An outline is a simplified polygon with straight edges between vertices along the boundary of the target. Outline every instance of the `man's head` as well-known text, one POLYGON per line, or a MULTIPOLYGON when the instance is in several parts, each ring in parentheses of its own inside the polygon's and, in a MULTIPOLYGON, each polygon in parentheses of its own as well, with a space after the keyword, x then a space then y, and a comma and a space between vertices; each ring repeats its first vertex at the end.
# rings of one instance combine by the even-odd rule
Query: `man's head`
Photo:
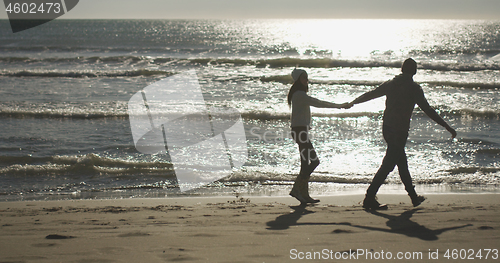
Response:
POLYGON ((402 66, 402 73, 406 74, 415 75, 417 71, 417 63, 411 58, 409 58, 405 60, 402 66))

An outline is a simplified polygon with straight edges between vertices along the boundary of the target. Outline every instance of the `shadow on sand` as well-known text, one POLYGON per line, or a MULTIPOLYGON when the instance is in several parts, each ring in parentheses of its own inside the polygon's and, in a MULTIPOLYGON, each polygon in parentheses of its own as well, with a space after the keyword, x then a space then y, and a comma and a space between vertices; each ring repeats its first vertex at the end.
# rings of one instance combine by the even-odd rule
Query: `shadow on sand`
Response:
POLYGON ((424 226, 410 220, 414 213, 421 209, 413 209, 404 212, 397 216, 382 213, 375 211, 367 211, 368 213, 388 219, 386 224, 390 229, 384 228, 373 227, 369 226, 355 225, 348 223, 341 223, 338 225, 347 225, 363 229, 405 235, 409 237, 417 238, 428 241, 433 241, 438 240, 438 236, 446 231, 460 229, 469 226, 473 226, 470 224, 460 226, 450 227, 432 230, 424 226))
POLYGON ((297 223, 298 220, 304 215, 314 213, 313 211, 307 210, 307 206, 303 205, 298 205, 300 206, 289 206, 294 210, 293 212, 278 216, 274 221, 270 221, 266 223, 268 227, 267 229, 270 230, 283 230, 287 229, 291 226, 298 225, 302 225, 306 223, 297 223))
POLYGON ((447 231, 454 230, 470 226, 473 226, 469 224, 432 230, 411 220, 412 215, 421 209, 414 209, 406 211, 401 214, 396 216, 378 212, 379 211, 366 211, 370 214, 388 219, 386 225, 390 228, 385 228, 370 226, 356 225, 348 222, 336 223, 323 223, 319 222, 313 223, 298 223, 298 220, 304 215, 314 213, 314 211, 308 210, 306 206, 295 206, 290 208, 294 209, 293 212, 278 216, 274 221, 267 222, 267 230, 284 230, 290 228, 290 226, 309 225, 344 225, 368 230, 405 235, 409 237, 418 238, 422 240, 431 241, 438 240, 439 235, 447 231))

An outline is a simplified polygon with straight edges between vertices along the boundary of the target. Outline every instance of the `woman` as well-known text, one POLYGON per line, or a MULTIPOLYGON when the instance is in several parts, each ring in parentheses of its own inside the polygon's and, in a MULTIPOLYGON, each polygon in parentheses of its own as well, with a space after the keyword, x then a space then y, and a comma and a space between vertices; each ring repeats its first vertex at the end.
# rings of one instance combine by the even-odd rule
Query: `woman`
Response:
POLYGON ((291 74, 294 82, 288 94, 288 104, 292 107, 291 120, 291 133, 292 137, 298 145, 300 154, 301 164, 300 172, 296 179, 290 194, 303 204, 320 202, 318 199, 314 199, 309 196, 308 186, 308 182, 311 174, 320 163, 312 143, 310 142, 308 132, 310 128, 311 118, 310 106, 322 108, 349 108, 350 104, 346 103, 342 104, 337 104, 324 101, 313 98, 307 95, 308 89, 308 75, 306 71, 301 69, 294 69, 291 74))

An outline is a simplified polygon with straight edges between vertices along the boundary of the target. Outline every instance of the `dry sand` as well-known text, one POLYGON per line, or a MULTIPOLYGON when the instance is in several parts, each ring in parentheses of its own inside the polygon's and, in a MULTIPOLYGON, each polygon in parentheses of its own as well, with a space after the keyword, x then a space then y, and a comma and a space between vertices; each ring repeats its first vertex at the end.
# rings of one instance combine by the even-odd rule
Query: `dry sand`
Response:
POLYGON ((363 195, 322 196, 320 204, 300 208, 292 197, 239 197, 96 200, 0 202, 0 262, 239 262, 385 262, 390 255, 393 262, 398 262, 397 257, 420 257, 406 262, 500 262, 498 251, 500 247, 500 194, 441 194, 427 195, 428 200, 417 208, 412 207, 406 195, 379 195, 379 201, 389 204, 389 210, 369 213, 359 205, 363 195), (497 249, 491 251, 486 259, 487 249, 497 249), (460 257, 475 258, 461 261, 460 257))

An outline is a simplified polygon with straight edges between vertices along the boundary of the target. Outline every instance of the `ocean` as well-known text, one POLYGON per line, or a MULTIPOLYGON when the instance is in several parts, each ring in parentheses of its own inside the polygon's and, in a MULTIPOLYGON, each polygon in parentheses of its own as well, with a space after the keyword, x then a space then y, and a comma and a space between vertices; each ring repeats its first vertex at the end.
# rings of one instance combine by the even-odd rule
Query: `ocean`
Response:
MULTIPOLYGON (((411 174, 419 192, 500 192, 500 21, 464 20, 63 20, 59 19, 29 30, 13 34, 7 19, 0 22, 0 201, 65 199, 241 195, 286 196, 300 167, 297 147, 289 135, 289 108, 285 100, 291 83, 290 73, 297 66, 309 72, 310 96, 337 103, 347 102, 399 74, 402 61, 411 56, 420 65, 415 80, 421 85, 429 102, 459 134, 453 141, 445 129, 432 121, 416 106, 406 147, 411 174), (143 154, 135 148, 127 108, 132 96, 150 84, 189 70, 195 70, 207 106, 235 108, 241 115, 247 142, 248 158, 243 166, 233 169, 230 175, 200 188, 183 192, 179 191, 174 166, 165 153, 143 154)), ((312 140, 322 162, 311 178, 311 195, 330 195, 365 191, 386 152, 381 130, 384 97, 347 109, 313 109, 312 140)), ((404 191, 396 168, 379 192, 404 191)))

